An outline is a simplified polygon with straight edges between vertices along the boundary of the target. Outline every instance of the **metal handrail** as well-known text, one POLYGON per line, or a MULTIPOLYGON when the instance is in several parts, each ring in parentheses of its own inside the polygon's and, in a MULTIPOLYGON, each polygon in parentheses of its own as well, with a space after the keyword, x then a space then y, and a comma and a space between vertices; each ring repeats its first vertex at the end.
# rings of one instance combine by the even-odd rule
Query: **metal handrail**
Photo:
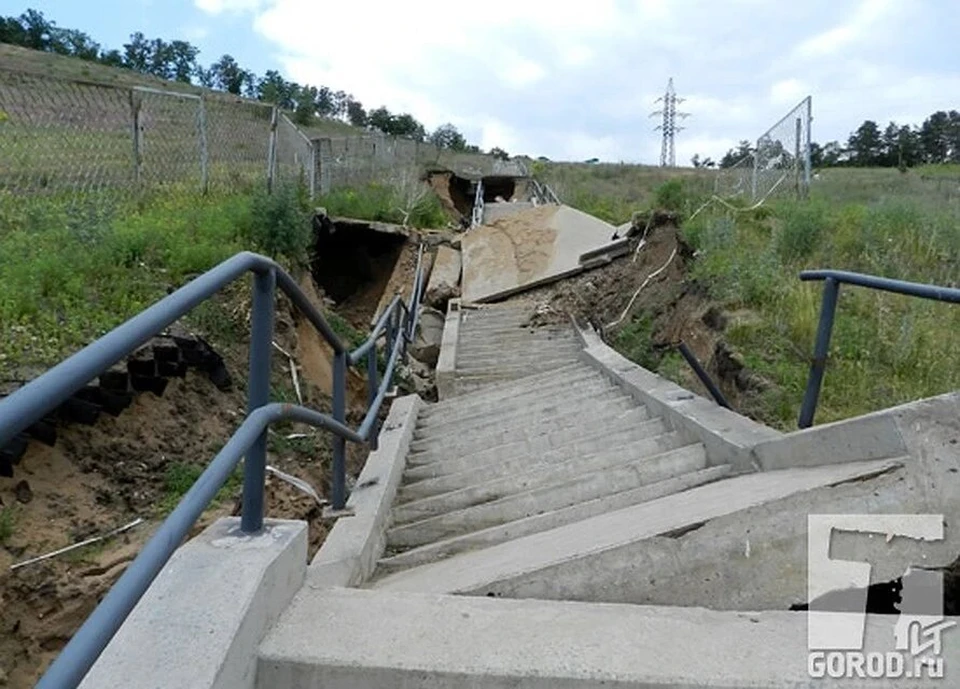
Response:
POLYGON ((346 502, 345 471, 345 441, 376 445, 378 413, 392 381, 393 372, 413 336, 423 288, 421 246, 409 305, 397 297, 392 301, 365 342, 350 353, 322 315, 301 290, 291 276, 270 258, 249 252, 237 254, 156 303, 0 401, 0 447, 49 413, 86 384, 204 301, 250 270, 254 276, 247 417, 85 622, 74 635, 37 684, 40 689, 61 689, 79 684, 240 461, 245 455, 241 531, 253 535, 263 530, 267 427, 281 420, 298 421, 333 433, 332 508, 343 511, 346 502), (270 403, 270 366, 277 285, 326 340, 334 352, 333 411, 331 416, 295 405, 270 403), (367 358, 369 408, 357 431, 346 426, 346 368, 367 358), (389 355, 382 381, 378 381, 376 342, 385 334, 389 355))
POLYGON ((800 280, 805 281, 824 280, 824 289, 813 358, 798 422, 799 428, 807 428, 812 425, 817 406, 828 356, 829 346, 839 293, 840 284, 847 284, 927 299, 952 303, 960 303, 960 289, 920 283, 916 283, 839 270, 809 270, 800 273, 800 280))

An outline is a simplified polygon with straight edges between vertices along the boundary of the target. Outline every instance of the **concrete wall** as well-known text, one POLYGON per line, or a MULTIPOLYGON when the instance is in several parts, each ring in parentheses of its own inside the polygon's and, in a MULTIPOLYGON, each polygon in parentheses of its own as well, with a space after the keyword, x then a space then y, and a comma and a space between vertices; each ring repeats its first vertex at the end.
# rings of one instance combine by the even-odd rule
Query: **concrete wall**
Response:
POLYGON ((841 533, 834 536, 832 556, 874 562, 873 581, 885 581, 901 576, 909 565, 944 566, 960 554, 960 529, 948 528, 960 519, 960 393, 952 393, 828 425, 764 439, 764 428, 698 397, 621 358, 588 334, 587 360, 604 370, 647 404, 704 441, 713 462, 725 457, 743 468, 770 471, 889 458, 898 460, 899 467, 870 478, 813 490, 713 520, 678 537, 648 539, 497 584, 493 589, 498 595, 664 605, 687 605, 739 610, 782 609, 806 600, 807 515, 873 513, 945 514, 948 527, 943 541, 923 543, 901 538, 889 544, 857 534, 841 533))
POLYGON ((390 511, 400 481, 422 400, 414 394, 394 400, 379 436, 377 449, 370 454, 347 503, 348 514, 340 516, 310 565, 308 575, 308 582, 314 586, 356 586, 366 580, 372 573, 385 548, 390 511))
POLYGON ((596 333, 589 329, 577 328, 585 348, 581 355, 582 360, 599 370, 650 410, 652 415, 659 415, 675 430, 683 431, 704 444, 710 465, 730 464, 736 472, 754 471, 760 467, 751 450, 761 442, 773 443, 784 436, 780 432, 717 405, 712 401, 702 398, 672 382, 633 363, 602 342, 596 333))
POLYGON ((306 523, 297 521, 267 520, 262 534, 247 537, 239 529, 239 518, 220 519, 174 554, 81 684, 82 689, 155 689, 162 686, 183 689, 240 689, 254 687, 257 648, 266 631, 274 624, 304 582, 307 553, 306 523))
POLYGON ((435 377, 439 400, 445 400, 456 395, 456 354, 459 338, 459 333, 461 318, 460 299, 453 299, 448 302, 448 307, 441 344, 440 354, 436 368, 435 377))

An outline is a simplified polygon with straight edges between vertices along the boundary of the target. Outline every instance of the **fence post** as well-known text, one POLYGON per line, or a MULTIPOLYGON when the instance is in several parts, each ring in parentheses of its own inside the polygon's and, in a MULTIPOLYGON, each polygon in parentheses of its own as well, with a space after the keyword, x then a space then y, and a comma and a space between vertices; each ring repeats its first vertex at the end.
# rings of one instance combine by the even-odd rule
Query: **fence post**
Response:
POLYGON ((278 121, 279 111, 277 106, 273 106, 271 110, 271 119, 268 150, 267 187, 267 192, 272 194, 274 187, 277 160, 276 162, 277 155, 278 121))
MULTIPOLYGON (((345 472, 345 462, 346 440, 338 435, 333 435, 333 442, 332 508, 335 512, 345 509, 346 497, 345 472)), ((345 423, 347 359, 347 352, 335 354, 334 358, 332 410, 334 419, 342 424, 345 423)))
POLYGON ((317 142, 314 140, 310 140, 310 152, 309 197, 312 202, 317 197, 317 166, 319 158, 317 147, 317 142))
POLYGON ((802 404, 798 425, 801 429, 811 427, 814 418, 829 352, 829 346, 839 293, 839 283, 835 278, 829 277, 825 279, 819 323, 809 377, 802 404))
MULTIPOLYGON (((248 392, 248 413, 269 403, 272 342, 274 324, 276 275, 273 269, 254 273, 248 392)), ((242 532, 250 534, 259 532, 263 527, 267 431, 265 430, 245 455, 241 523, 242 532)))
POLYGON ((142 179, 142 157, 141 134, 141 123, 140 118, 142 102, 141 96, 135 89, 131 89, 130 95, 133 152, 134 172, 134 183, 137 190, 140 190, 142 179))
POLYGON ((804 154, 804 170, 805 182, 807 193, 809 192, 811 181, 811 172, 812 162, 811 158, 812 126, 812 98, 808 96, 806 102, 805 116, 806 120, 804 154))
POLYGON ((801 147, 802 125, 802 118, 798 116, 795 123, 795 148, 794 155, 795 185, 798 198, 803 198, 804 195, 801 183, 801 147))
POLYGON ((198 120, 199 118, 199 141, 200 155, 201 177, 201 190, 204 195, 208 194, 209 186, 209 167, 207 131, 207 122, 205 102, 205 96, 201 94, 199 101, 198 120))

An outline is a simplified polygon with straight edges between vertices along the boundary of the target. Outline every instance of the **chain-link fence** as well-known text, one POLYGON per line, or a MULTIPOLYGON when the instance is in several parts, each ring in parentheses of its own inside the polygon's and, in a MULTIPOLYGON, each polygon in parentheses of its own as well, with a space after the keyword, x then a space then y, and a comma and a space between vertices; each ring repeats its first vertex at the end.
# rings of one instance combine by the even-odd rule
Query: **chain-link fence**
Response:
POLYGON ((324 194, 336 189, 354 187, 370 183, 390 184, 398 176, 405 178, 414 172, 418 174, 434 169, 447 170, 468 178, 495 176, 525 176, 526 172, 520 161, 505 161, 486 154, 459 152, 441 148, 429 143, 375 134, 314 139, 316 168, 315 177, 318 193, 324 194))
POLYGON ((304 172, 313 168, 312 143, 272 106, 225 95, 212 97, 140 87, 121 87, 27 75, 0 69, 0 192, 21 197, 44 195, 70 199, 102 191, 117 197, 134 196, 142 192, 168 188, 201 191, 242 189, 279 180, 310 179, 304 172))
POLYGON ((203 192, 249 189, 261 183, 271 190, 275 185, 298 181, 305 184, 312 198, 335 189, 375 183, 404 184, 431 169, 444 169, 469 178, 526 175, 522 164, 483 154, 457 152, 414 140, 371 134, 311 139, 274 106, 223 94, 203 95, 140 87, 121 87, 23 74, 0 68, 0 195, 27 198, 44 195, 75 200, 100 191, 122 200, 148 191, 173 188, 203 192))
POLYGON ((727 196, 745 195, 754 201, 762 200, 777 192, 790 191, 801 197, 805 196, 809 188, 811 172, 810 149, 811 139, 812 99, 808 96, 758 139, 751 153, 730 167, 720 169, 715 182, 715 190, 718 195, 727 196))

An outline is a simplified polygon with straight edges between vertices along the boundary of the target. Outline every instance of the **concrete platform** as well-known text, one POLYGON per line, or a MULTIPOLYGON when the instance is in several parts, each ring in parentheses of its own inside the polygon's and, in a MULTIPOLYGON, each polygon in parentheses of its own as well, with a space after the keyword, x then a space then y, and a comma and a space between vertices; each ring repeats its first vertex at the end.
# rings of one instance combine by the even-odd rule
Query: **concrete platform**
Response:
MULTIPOLYGON (((395 689, 399 688, 490 689, 698 688, 703 689, 813 689, 839 687, 957 687, 960 668, 960 645, 946 641, 943 646, 946 679, 839 680, 811 678, 808 670, 807 623, 805 614, 785 612, 719 612, 701 609, 482 598, 338 589, 318 590, 304 589, 260 648, 257 688, 264 689, 395 689)), ((892 650, 894 617, 868 616, 865 650, 883 652, 892 650)))
POLYGON ((478 303, 503 297, 580 272, 584 267, 581 261, 581 255, 595 252, 612 243, 616 227, 568 206, 550 205, 516 213, 470 231, 462 239, 463 270, 462 283, 462 298, 465 303, 478 303))
POLYGON ((445 561, 403 571, 373 582, 371 586, 378 589, 443 593, 467 593, 484 595, 487 587, 498 581, 552 566, 559 562, 581 558, 589 558, 592 554, 699 524, 715 518, 786 497, 796 493, 873 474, 897 463, 891 460, 869 462, 759 473, 739 476, 530 536, 479 551, 462 554, 445 561))

